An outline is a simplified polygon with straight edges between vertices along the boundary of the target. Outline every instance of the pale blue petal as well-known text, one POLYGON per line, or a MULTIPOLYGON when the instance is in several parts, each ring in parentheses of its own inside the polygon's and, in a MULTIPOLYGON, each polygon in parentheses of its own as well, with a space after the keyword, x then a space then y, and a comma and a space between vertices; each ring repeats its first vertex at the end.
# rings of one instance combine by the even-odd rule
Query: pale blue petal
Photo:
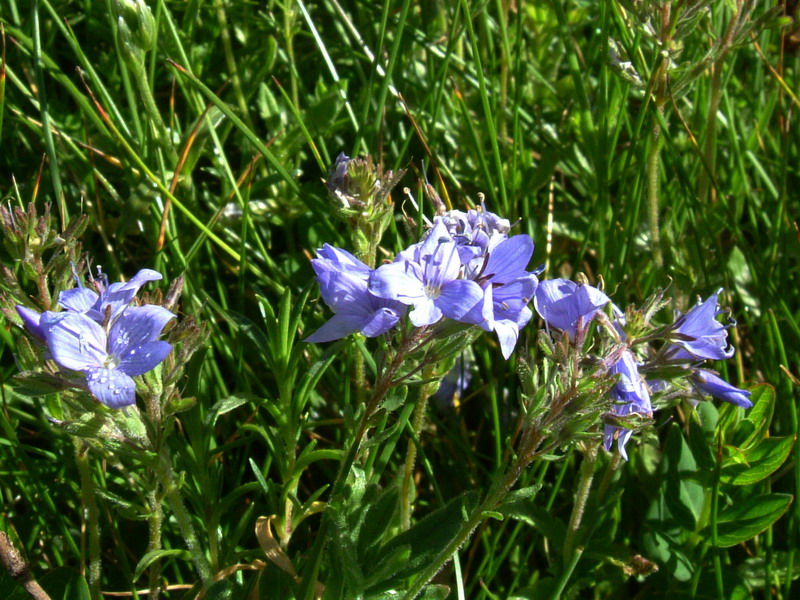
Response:
POLYGON ((367 265, 348 252, 342 249, 334 247, 328 244, 324 244, 323 247, 317 250, 318 259, 313 259, 312 262, 316 271, 318 267, 323 268, 330 268, 360 276, 365 279, 369 277, 371 270, 367 265), (328 265, 324 265, 325 261, 328 265))
POLYGON ((368 322, 368 317, 362 315, 339 313, 336 314, 318 329, 304 340, 306 342, 318 343, 327 342, 340 339, 358 331, 368 322))
POLYGON ((617 402, 612 409, 617 415, 624 416, 634 413, 647 414, 652 413, 652 408, 649 390, 646 383, 639 373, 637 364, 631 351, 625 350, 621 355, 619 360, 610 368, 609 373, 621 375, 611 394, 612 398, 617 402))
POLYGON ((442 310, 435 305, 433 300, 423 297, 420 301, 414 304, 414 308, 409 314, 409 318, 416 327, 426 326, 434 323, 440 320, 442 316, 442 310))
POLYGON ((533 275, 529 274, 525 276, 495 288, 493 289, 494 301, 494 310, 496 318, 504 318, 516 320, 520 314, 534 296, 538 283, 538 279, 533 275))
POLYGON ((66 312, 62 318, 43 324, 43 328, 52 357, 61 367, 72 370, 79 371, 103 366, 108 356, 106 335, 100 325, 88 317, 80 313, 66 312))
POLYGON ((685 340, 676 339, 675 344, 683 347, 685 352, 671 352, 670 359, 727 359, 734 355, 734 350, 732 346, 728 346, 727 337, 727 328, 715 318, 718 313, 717 304, 719 291, 710 296, 706 301, 693 307, 690 311, 678 318, 674 326, 676 332, 690 338, 685 340))
POLYGON ((497 335, 503 357, 507 360, 511 355, 517 343, 519 336, 519 328, 515 322, 508 320, 496 320, 494 323, 494 330, 497 335))
POLYGON ((718 332, 724 330, 724 326, 716 320, 719 291, 710 296, 705 302, 696 305, 678 320, 679 325, 677 329, 679 332, 695 337, 700 337, 718 332))
POLYGON ((563 279, 556 279, 540 282, 536 290, 534 303, 537 311, 544 320, 551 326, 566 332, 574 340, 579 321, 585 327, 594 317, 610 300, 603 292, 589 285, 579 285, 571 281, 563 279))
POLYGON ((164 360, 171 351, 172 347, 169 343, 162 341, 150 341, 139 346, 126 348, 121 356, 118 356, 119 362, 117 369, 132 377, 140 375, 153 369, 164 360))
POLYGON ((36 311, 21 305, 16 305, 16 309, 23 322, 23 324, 28 331, 28 332, 41 341, 45 341, 45 334, 40 324, 42 314, 36 311))
POLYGON ((369 300, 369 295, 367 281, 358 275, 336 271, 328 271, 318 275, 317 279, 324 302, 335 312, 346 309, 354 304, 366 304, 369 300))
POLYGON ((132 300, 141 287, 148 282, 162 279, 162 275, 154 270, 148 269, 142 269, 136 275, 126 282, 117 282, 109 285, 101 295, 99 305, 94 307, 104 316, 107 306, 111 306, 111 311, 112 319, 116 317, 132 300))
POLYGON ((139 347, 158 338, 167 322, 176 316, 164 307, 153 305, 126 308, 122 314, 113 322, 109 334, 109 353, 117 358, 126 354, 128 350, 139 347))
POLYGON ((748 398, 752 395, 750 391, 737 388, 711 372, 704 369, 696 369, 694 372, 694 379, 697 386, 701 391, 716 398, 744 408, 749 408, 753 406, 752 401, 748 398))
POLYGON ((97 293, 90 289, 85 287, 77 287, 69 290, 62 291, 59 295, 58 303, 61 307, 74 312, 85 312, 93 308, 97 302, 99 297, 97 293))
POLYGON ((97 368, 86 371, 86 381, 89 389, 93 396, 103 404, 111 408, 121 408, 135 403, 135 382, 131 377, 117 369, 97 368))
POLYGON ((439 288, 445 283, 454 280, 459 276, 462 264, 456 246, 453 242, 441 242, 431 256, 427 257, 423 257, 423 261, 422 265, 424 274, 423 279, 426 285, 439 288))
POLYGON ((417 276, 413 263, 403 261, 381 266, 372 273, 369 280, 369 288, 370 292, 381 298, 395 300, 407 305, 415 304, 426 296, 423 283, 417 276))
POLYGON ((458 320, 463 323, 476 324, 486 331, 492 331, 495 314, 493 298, 493 287, 489 283, 483 288, 483 298, 464 315, 458 320))
POLYGON ((441 289, 441 294, 435 301, 436 305, 440 308, 442 313, 449 318, 459 320, 466 315, 480 302, 484 299, 484 292, 476 282, 468 280, 454 280, 444 284, 441 289))
POLYGON ((367 337, 375 337, 387 331, 396 325, 399 319, 398 313, 388 308, 381 308, 373 313, 367 323, 359 329, 367 337))
POLYGON ((524 307, 520 312, 516 319, 516 323, 517 327, 521 330, 529 322, 532 317, 533 313, 528 307, 524 307))
POLYGON ((616 439, 619 452, 622 458, 627 461, 628 457, 626 450, 626 446, 632 434, 632 430, 610 425, 606 425, 604 428, 604 446, 605 450, 610 451, 614 440, 616 439))
POLYGON ((487 277, 494 283, 507 283, 526 275, 525 270, 533 254, 534 248, 534 243, 528 235, 520 234, 507 239, 498 244, 490 253, 482 277, 487 277))
POLYGON ((454 243, 449 233, 446 225, 443 219, 437 217, 434 227, 428 233, 425 239, 423 240, 418 249, 420 261, 426 257, 433 255, 440 244, 445 243, 454 243))

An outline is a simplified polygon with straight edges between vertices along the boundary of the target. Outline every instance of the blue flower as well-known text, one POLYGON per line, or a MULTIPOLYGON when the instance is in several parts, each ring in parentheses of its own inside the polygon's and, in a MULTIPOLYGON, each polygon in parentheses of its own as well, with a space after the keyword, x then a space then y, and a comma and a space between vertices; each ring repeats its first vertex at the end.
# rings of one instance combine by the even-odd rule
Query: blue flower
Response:
POLYGON ((465 212, 454 210, 435 217, 433 226, 421 241, 398 253, 393 262, 372 270, 345 251, 326 245, 318 251, 318 257, 312 261, 323 298, 337 315, 306 341, 329 341, 359 330, 370 337, 392 328, 408 306, 412 307, 408 318, 417 328, 431 325, 445 317, 496 332, 504 355, 507 359, 516 345, 520 329, 530 320, 532 313, 527 307, 538 285, 537 275, 526 270, 534 249, 533 242, 528 235, 507 236, 510 223, 482 207, 465 212))
POLYGON ((674 343, 666 355, 671 359, 684 359, 688 360, 711 359, 727 359, 734 355, 734 348, 727 343, 727 327, 715 319, 720 312, 717 300, 720 290, 713 294, 704 303, 699 303, 685 314, 680 316, 673 325, 673 332, 680 335, 672 337, 674 343))
POLYGON ((749 398, 752 392, 737 388, 725 381, 709 370, 701 369, 694 369, 692 375, 692 381, 701 392, 743 408, 751 408, 753 405, 749 398))
POLYGON ((459 278, 462 273, 462 265, 456 245, 442 220, 438 220, 423 242, 410 248, 399 256, 395 262, 380 267, 373 272, 369 281, 369 291, 379 297, 400 302, 414 307, 409 316, 411 322, 418 327, 429 325, 438 321, 444 316, 458 321, 483 299, 483 292, 476 282, 459 278))
POLYGON ((166 358, 172 348, 170 344, 157 339, 165 326, 175 315, 165 308, 153 305, 126 308, 105 328, 87 314, 76 312, 49 313, 49 317, 43 317, 40 323, 52 358, 62 368, 83 373, 89 390, 98 401, 112 408, 121 408, 135 403, 135 383, 132 378, 152 370, 166 358))
MULTIPOLYGON (((627 350, 623 350, 619 360, 609 369, 609 373, 620 375, 619 380, 611 392, 611 398, 614 402, 612 410, 615 415, 623 417, 635 414, 647 416, 652 416, 652 408, 648 386, 640 374, 633 354, 627 350)), ((606 425, 604 433, 604 447, 608 452, 616 438, 620 455, 626 460, 628 459, 625 447, 632 434, 632 430, 614 425, 606 425)))
POLYGON ((571 341, 574 341, 578 328, 585 329, 593 318, 610 302, 610 298, 598 289, 588 285, 580 285, 567 279, 554 279, 540 282, 536 290, 534 304, 537 311, 547 324, 567 333, 571 341))
POLYGON ((25 327, 28 331, 30 333, 41 342, 46 342, 45 335, 41 325, 41 321, 43 314, 47 314, 49 310, 44 313, 40 313, 21 305, 17 305, 16 309, 22 320, 25 327))
POLYGON ((318 277, 326 272, 333 271, 346 273, 368 280, 369 276, 372 271, 367 265, 345 250, 334 247, 324 243, 323 247, 317 250, 317 258, 311 261, 312 265, 318 277))
POLYGON ((326 244, 317 251, 318 258, 312 260, 312 266, 316 273, 323 300, 336 313, 322 327, 304 340, 308 342, 325 342, 335 340, 359 331, 368 337, 375 337, 394 327, 407 306, 394 300, 380 298, 370 293, 368 287, 368 281, 372 271, 368 266, 346 251, 326 244))
POLYGON ((507 234, 511 226, 508 220, 486 210, 485 204, 482 202, 480 209, 471 209, 465 213, 459 210, 452 210, 437 219, 443 221, 456 244, 463 264, 467 265, 471 260, 484 257, 489 252, 499 243, 508 238, 507 234))
POLYGON ((517 343, 520 329, 526 325, 533 315, 527 305, 534 296, 538 283, 537 276, 525 270, 533 254, 534 244, 529 236, 522 234, 503 240, 497 244, 473 276, 481 286, 484 294, 483 301, 474 307, 462 320, 466 322, 477 324, 487 331, 494 331, 497 335, 504 358, 508 359, 517 343))
POLYGON ((93 279, 92 283, 97 291, 81 286, 78 280, 78 287, 60 292, 58 304, 63 308, 69 311, 85 314, 99 323, 103 323, 107 317, 111 322, 130 304, 138 291, 145 283, 162 279, 162 274, 150 269, 143 269, 127 282, 116 282, 108 285, 107 276, 100 271, 97 279, 93 279))

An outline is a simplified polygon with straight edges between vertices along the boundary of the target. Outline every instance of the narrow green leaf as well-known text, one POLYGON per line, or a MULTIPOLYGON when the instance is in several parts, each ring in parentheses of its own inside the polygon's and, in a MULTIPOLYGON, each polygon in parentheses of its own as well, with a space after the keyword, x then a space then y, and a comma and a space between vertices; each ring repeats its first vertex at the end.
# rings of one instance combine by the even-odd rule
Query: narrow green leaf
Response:
MULTIPOLYGON (((431 513, 415 524, 408 530, 394 537, 380 549, 378 556, 385 556, 399 548, 407 547, 411 550, 410 555, 401 569, 389 579, 376 586, 385 589, 396 585, 429 566, 431 561, 451 543, 477 502, 477 493, 468 492, 453 499, 445 506, 431 513)), ((377 567, 381 567, 381 562, 378 558, 377 567)))
POLYGON ((317 450, 303 454, 298 460, 295 467, 295 475, 299 476, 305 468, 314 462, 321 460, 341 460, 343 455, 342 450, 327 449, 322 450, 317 450))
POLYGON ((292 191, 299 194, 300 190, 299 185, 283 166, 282 162, 265 146, 258 137, 234 112, 231 108, 193 74, 173 61, 168 61, 178 72, 191 81, 193 85, 228 117, 234 125, 253 145, 267 160, 286 182, 292 191))
POLYGON ((206 416, 206 426, 210 428, 214 426, 219 416, 234 410, 250 401, 254 400, 254 396, 247 394, 238 394, 219 400, 212 408, 206 416))
POLYGON ((132 580, 135 582, 139 579, 147 568, 157 560, 168 557, 180 557, 185 560, 191 560, 191 555, 187 550, 181 549, 160 549, 148 552, 141 558, 135 569, 132 580))
POLYGON ((566 533, 566 526, 563 521, 559 519, 543 508, 537 506, 527 499, 519 498, 501 505, 497 510, 505 517, 521 521, 531 526, 540 534, 546 538, 557 547, 562 547, 566 533))

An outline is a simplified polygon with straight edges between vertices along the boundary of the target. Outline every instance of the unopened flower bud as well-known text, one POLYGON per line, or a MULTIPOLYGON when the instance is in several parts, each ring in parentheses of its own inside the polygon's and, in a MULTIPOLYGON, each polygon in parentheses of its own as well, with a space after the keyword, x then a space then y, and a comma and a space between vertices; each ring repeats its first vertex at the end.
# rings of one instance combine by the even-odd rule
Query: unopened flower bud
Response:
POLYGON ((156 39, 156 29, 155 20, 150 9, 143 0, 115 0, 115 8, 118 16, 117 20, 121 44, 128 55, 134 57, 154 48, 156 39))
POLYGON ((336 204, 335 211, 339 217, 349 223, 352 229, 351 235, 357 256, 371 266, 374 262, 375 249, 390 221, 393 213, 393 206, 389 196, 390 192, 404 174, 403 170, 396 173, 389 171, 384 172, 380 164, 375 165, 370 157, 349 158, 344 153, 340 153, 330 171, 326 184, 330 193, 336 204))

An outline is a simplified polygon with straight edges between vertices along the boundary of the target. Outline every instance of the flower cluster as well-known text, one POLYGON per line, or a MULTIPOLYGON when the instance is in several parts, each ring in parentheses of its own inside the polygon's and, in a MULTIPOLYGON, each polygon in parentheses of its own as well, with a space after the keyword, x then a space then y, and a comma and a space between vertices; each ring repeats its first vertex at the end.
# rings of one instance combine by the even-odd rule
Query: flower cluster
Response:
POLYGON ((46 347, 47 355, 61 368, 83 374, 87 388, 97 400, 113 409, 135 404, 135 377, 153 369, 165 359, 172 349, 169 343, 158 340, 164 327, 175 315, 165 308, 154 305, 130 306, 138 290, 147 282, 162 279, 161 273, 144 268, 129 281, 108 284, 107 277, 101 272, 90 283, 94 289, 80 285, 60 293, 58 303, 62 311, 47 311, 40 313, 21 305, 16 308, 27 330, 46 347))
MULTIPOLYGON (((732 386, 710 370, 699 367, 703 360, 729 359, 735 351, 727 343, 727 326, 718 321, 718 291, 675 320, 666 330, 666 344, 657 352, 651 353, 646 362, 638 362, 632 350, 633 343, 624 343, 620 352, 612 352, 608 372, 619 377, 611 392, 613 403, 611 420, 637 415, 643 417, 652 417, 651 391, 665 388, 668 382, 658 379, 648 381, 640 374, 658 366, 682 367, 687 370, 689 380, 699 395, 708 395, 744 408, 751 407, 750 392, 732 386)), ((623 341, 625 341, 625 316, 603 292, 589 285, 580 285, 568 280, 556 279, 541 282, 536 291, 534 306, 547 325, 566 333, 573 343, 587 332, 590 323, 601 314, 607 305, 611 306, 613 318, 611 323, 623 341)), ((608 423, 605 427, 604 444, 608 451, 616 438, 620 454, 627 459, 625 447, 632 434, 631 429, 608 423)))
POLYGON ((510 223, 482 207, 477 210, 462 211, 454 210, 437 217, 421 241, 400 252, 392 262, 373 270, 346 251, 326 245, 317 251, 317 258, 312 261, 323 299, 336 315, 306 340, 314 342, 332 341, 358 331, 369 337, 377 336, 393 328, 409 309, 408 318, 415 327, 425 327, 447 318, 497 333, 504 358, 508 358, 516 345, 520 330, 533 316, 527 305, 534 295, 538 284, 536 274, 526 270, 534 250, 533 240, 526 234, 509 236, 510 223))

